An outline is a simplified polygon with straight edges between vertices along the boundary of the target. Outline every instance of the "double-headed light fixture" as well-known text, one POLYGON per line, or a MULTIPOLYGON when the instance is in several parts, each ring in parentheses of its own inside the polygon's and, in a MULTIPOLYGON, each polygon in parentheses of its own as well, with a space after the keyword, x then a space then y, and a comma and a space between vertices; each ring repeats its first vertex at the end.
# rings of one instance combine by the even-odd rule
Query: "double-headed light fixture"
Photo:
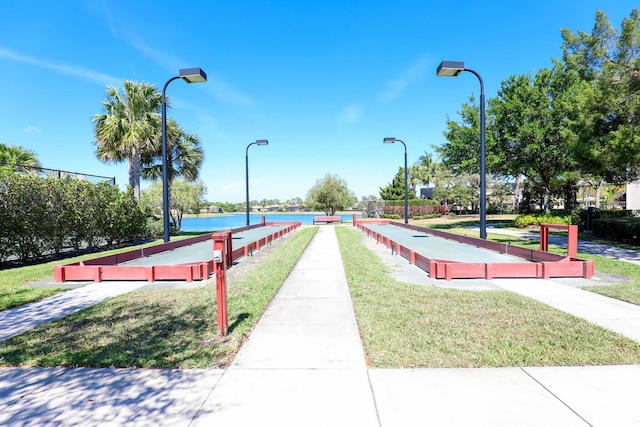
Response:
POLYGON ((181 79, 188 83, 207 82, 207 74, 200 68, 179 69, 179 75, 173 77, 166 81, 162 90, 162 104, 161 108, 162 112, 162 171, 163 193, 163 214, 164 236, 164 243, 169 242, 170 238, 169 215, 169 190, 168 167, 167 137, 166 124, 166 90, 168 85, 173 81, 177 79, 181 79))
POLYGON ((464 62, 458 61, 442 61, 437 69, 437 76, 455 77, 464 71, 470 72, 478 78, 480 85, 480 198, 479 202, 480 210, 480 238, 485 240, 487 236, 486 225, 486 173, 485 140, 485 102, 484 85, 483 80, 479 73, 472 69, 465 68, 464 62))

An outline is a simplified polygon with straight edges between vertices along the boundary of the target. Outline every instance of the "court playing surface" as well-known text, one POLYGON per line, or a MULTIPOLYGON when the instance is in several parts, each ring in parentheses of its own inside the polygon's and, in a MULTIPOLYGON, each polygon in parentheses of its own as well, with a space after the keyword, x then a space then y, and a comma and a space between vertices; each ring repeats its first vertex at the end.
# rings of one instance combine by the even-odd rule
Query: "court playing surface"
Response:
POLYGON ((522 258, 496 252, 486 249, 467 244, 454 241, 413 230, 391 225, 381 224, 367 224, 368 228, 396 242, 400 245, 431 259, 437 259, 471 263, 521 263, 528 261, 522 258))
MULTIPOLYGON (((190 263, 203 262, 213 259, 213 240, 206 241, 182 247, 126 262, 118 265, 135 266, 169 265, 190 263)), ((234 250, 273 234, 285 228, 285 226, 263 226, 232 234, 232 247, 234 250)))

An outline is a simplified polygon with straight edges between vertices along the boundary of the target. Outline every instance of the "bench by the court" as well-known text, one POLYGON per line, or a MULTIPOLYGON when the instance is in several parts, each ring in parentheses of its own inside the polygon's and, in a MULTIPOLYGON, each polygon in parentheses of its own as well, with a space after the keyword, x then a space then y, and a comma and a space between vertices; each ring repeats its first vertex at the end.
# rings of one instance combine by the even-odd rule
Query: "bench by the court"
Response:
POLYGON ((313 219, 313 224, 320 223, 327 223, 327 224, 336 222, 341 223, 342 223, 342 217, 340 216, 315 216, 313 219))

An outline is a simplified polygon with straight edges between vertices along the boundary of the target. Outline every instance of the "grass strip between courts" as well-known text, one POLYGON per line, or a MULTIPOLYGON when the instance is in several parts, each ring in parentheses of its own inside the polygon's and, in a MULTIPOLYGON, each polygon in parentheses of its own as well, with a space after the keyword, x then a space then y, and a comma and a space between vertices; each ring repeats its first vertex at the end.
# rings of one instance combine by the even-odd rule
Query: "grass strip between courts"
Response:
POLYGON ((626 364, 640 364, 640 344, 625 337, 526 297, 505 291, 469 291, 403 283, 390 278, 387 268, 378 257, 364 246, 361 233, 349 228, 337 227, 338 238, 357 318, 370 366, 384 368, 542 366, 626 364))

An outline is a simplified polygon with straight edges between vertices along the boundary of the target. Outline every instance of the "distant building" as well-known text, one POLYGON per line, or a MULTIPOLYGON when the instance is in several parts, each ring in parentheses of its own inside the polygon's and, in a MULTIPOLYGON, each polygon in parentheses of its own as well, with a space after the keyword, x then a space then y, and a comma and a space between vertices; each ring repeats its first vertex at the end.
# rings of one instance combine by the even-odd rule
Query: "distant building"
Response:
POLYGON ((432 200, 433 198, 433 194, 435 187, 422 187, 424 188, 420 188, 420 197, 421 199, 425 199, 432 200))
POLYGON ((640 210, 640 182, 636 181, 636 182, 626 184, 626 210, 640 210))
POLYGON ((209 206, 205 206, 201 211, 203 213, 222 213, 223 211, 223 209, 215 205, 207 205, 209 206))

